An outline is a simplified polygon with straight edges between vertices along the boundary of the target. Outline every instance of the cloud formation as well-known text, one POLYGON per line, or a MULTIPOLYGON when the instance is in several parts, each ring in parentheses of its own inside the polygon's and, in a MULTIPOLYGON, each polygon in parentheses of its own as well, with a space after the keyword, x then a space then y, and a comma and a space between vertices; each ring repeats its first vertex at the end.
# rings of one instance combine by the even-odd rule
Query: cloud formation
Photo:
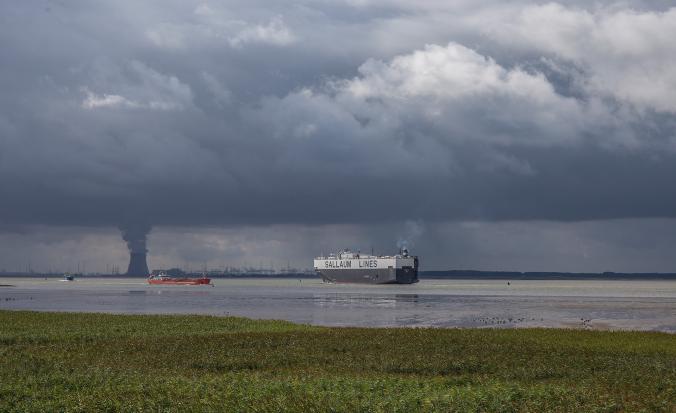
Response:
POLYGON ((104 93, 99 95, 93 92, 86 86, 82 89, 86 96, 82 102, 82 107, 86 109, 109 108, 116 108, 162 110, 181 110, 192 105, 193 94, 190 87, 182 83, 174 76, 164 75, 137 61, 131 61, 126 67, 118 68, 121 72, 111 73, 110 69, 99 66, 96 80, 92 80, 98 87, 119 89, 125 96, 113 93, 104 93))
POLYGON ((262 24, 250 26, 246 26, 242 29, 233 37, 229 38, 229 43, 234 47, 241 47, 248 43, 261 43, 282 46, 288 45, 296 41, 296 38, 290 30, 285 24, 281 16, 275 16, 266 24, 262 24))
POLYGON ((232 1, 156 1, 144 2, 46 3, 4 2, 0 7, 0 88, 0 224, 117 226, 134 221, 156 226, 357 225, 367 223, 532 220, 574 221, 623 218, 675 218, 676 194, 671 181, 676 172, 676 52, 670 42, 676 35, 676 9, 667 2, 624 1, 547 3, 534 1, 413 2, 395 1, 296 2, 232 1))
POLYGON ((543 5, 531 6, 521 9, 509 22, 501 19, 489 25, 486 34, 499 43, 526 51, 557 57, 578 65, 583 73, 577 81, 588 93, 611 98, 643 110, 676 113, 676 98, 668 91, 676 89, 676 72, 670 68, 676 63, 672 40, 676 35, 676 9, 661 11, 638 11, 634 9, 623 9, 611 8, 592 11, 574 8, 567 8, 555 2, 543 5))

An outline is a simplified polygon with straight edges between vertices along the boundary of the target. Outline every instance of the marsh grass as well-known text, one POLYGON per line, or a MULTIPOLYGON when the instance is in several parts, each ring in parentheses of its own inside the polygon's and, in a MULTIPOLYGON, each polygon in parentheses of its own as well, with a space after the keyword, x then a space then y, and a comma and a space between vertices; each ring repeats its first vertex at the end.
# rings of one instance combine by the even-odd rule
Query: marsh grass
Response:
POLYGON ((258 321, 240 318, 196 316, 144 316, 0 311, 0 411, 343 411, 382 412, 403 411, 589 411, 606 412, 629 411, 676 411, 676 336, 662 333, 630 332, 600 332, 554 329, 379 329, 310 327, 279 321, 258 321))

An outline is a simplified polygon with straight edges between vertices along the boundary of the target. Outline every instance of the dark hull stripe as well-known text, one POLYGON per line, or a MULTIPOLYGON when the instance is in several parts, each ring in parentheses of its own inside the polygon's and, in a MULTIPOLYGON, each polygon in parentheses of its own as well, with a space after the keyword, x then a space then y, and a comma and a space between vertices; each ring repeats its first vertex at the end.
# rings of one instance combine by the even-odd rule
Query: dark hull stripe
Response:
POLYGON ((408 268, 406 269, 323 269, 317 271, 325 282, 340 283, 386 284, 410 284, 418 282, 418 269, 408 268))

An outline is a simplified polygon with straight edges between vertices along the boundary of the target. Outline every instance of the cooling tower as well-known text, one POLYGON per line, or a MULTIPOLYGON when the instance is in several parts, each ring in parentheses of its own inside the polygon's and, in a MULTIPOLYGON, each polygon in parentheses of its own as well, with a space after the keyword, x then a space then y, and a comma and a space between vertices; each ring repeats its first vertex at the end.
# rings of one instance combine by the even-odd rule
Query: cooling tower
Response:
POLYGON ((149 272, 146 260, 146 253, 140 252, 130 252, 130 260, 127 273, 126 275, 131 276, 148 276, 149 272))

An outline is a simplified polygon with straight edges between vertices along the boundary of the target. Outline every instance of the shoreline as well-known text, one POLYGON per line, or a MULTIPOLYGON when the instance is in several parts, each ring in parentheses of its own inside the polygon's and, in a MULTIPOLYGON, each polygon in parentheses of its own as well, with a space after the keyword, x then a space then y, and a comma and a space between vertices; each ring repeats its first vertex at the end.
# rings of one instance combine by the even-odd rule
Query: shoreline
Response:
POLYGON ((230 313, 220 314, 165 312, 132 313, 126 312, 94 311, 48 310, 31 310, 4 308, 0 308, 0 313, 5 312, 74 315, 94 315, 160 317, 212 317, 225 319, 233 318, 250 320, 254 322, 278 322, 289 323, 299 326, 304 326, 316 328, 355 329, 365 329, 374 330, 381 329, 396 330, 400 329, 463 330, 556 330, 625 333, 658 333, 676 336, 676 329, 664 330, 625 328, 614 328, 608 323, 593 323, 588 318, 578 321, 561 322, 558 326, 546 325, 506 325, 509 319, 497 319, 492 323, 479 326, 414 325, 361 326, 349 325, 332 325, 304 323, 278 318, 253 318, 230 313))

